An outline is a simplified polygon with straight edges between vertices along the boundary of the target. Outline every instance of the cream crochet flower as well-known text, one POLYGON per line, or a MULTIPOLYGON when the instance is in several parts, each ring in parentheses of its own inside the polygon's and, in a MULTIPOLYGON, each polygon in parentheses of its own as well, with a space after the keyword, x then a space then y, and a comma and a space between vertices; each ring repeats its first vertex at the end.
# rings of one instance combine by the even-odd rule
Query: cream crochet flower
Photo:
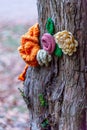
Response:
POLYGON ((71 32, 69 32, 65 30, 60 32, 59 32, 54 35, 55 40, 56 42, 59 46, 59 48, 61 48, 64 54, 68 54, 70 57, 75 51, 76 53, 76 47, 78 46, 78 42, 74 39, 74 37, 71 32))
POLYGON ((52 58, 50 54, 48 54, 48 52, 43 49, 40 49, 37 54, 37 60, 39 65, 43 66, 44 65, 48 66, 50 61, 52 60, 52 58))

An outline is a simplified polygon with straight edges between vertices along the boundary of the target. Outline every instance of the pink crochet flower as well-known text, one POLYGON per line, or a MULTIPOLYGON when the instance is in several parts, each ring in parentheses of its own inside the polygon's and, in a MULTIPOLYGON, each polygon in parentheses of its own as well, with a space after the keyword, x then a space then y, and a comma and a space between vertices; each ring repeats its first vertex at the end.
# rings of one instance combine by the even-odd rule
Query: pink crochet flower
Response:
POLYGON ((47 51, 49 54, 53 53, 53 52, 55 48, 56 43, 55 42, 54 37, 48 33, 45 33, 42 37, 41 41, 42 43, 43 49, 47 51))

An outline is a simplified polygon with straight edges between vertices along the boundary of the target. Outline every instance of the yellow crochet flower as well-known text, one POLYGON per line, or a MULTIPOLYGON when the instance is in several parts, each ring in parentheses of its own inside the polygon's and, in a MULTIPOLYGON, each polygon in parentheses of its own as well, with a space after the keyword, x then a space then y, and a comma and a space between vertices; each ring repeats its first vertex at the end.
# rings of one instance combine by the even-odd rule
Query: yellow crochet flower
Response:
POLYGON ((68 54, 70 57, 75 51, 76 53, 76 47, 78 46, 78 42, 74 39, 74 37, 72 33, 65 30, 60 32, 59 32, 54 35, 56 43, 60 46, 58 47, 61 48, 64 54, 68 54))

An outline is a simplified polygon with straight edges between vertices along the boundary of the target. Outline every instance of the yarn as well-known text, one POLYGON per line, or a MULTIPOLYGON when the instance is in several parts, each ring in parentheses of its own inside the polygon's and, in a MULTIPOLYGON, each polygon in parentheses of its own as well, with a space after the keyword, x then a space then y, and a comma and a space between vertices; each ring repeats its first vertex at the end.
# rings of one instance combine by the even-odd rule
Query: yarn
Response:
POLYGON ((60 48, 59 47, 57 43, 54 51, 54 55, 60 57, 61 57, 63 53, 62 54, 62 49, 60 48))
POLYGON ((50 18, 48 18, 46 24, 46 28, 47 32, 51 34, 52 36, 54 34, 55 28, 54 27, 54 23, 52 19, 50 18))
POLYGON ((45 99, 43 94, 39 94, 38 98, 39 96, 40 105, 44 107, 47 106, 47 103, 45 99))
POLYGON ((51 54, 50 56, 48 53, 48 52, 42 49, 40 49, 37 54, 37 60, 39 65, 41 66, 45 65, 48 66, 50 61, 52 60, 51 54))
POLYGON ((58 43, 59 47, 60 48, 61 48, 64 54, 68 54, 70 56, 75 52, 76 52, 77 49, 75 48, 78 46, 78 42, 74 39, 74 37, 72 33, 65 30, 60 32, 59 32, 54 35, 56 43, 58 43))
POLYGON ((49 122, 48 119, 44 119, 41 124, 41 126, 44 130, 45 129, 49 126, 49 122))
POLYGON ((24 81, 25 79, 26 72, 28 68, 28 67, 27 63, 23 71, 19 76, 18 79, 24 81))
POLYGON ((36 61, 36 56, 38 51, 40 48, 39 43, 39 39, 38 39, 40 31, 39 29, 39 25, 37 24, 36 24, 30 28, 27 33, 24 34, 21 38, 21 44, 19 48, 18 49, 21 56, 26 63, 31 66, 37 66, 38 64, 37 59, 36 61))
POLYGON ((41 42, 44 50, 46 50, 49 54, 53 53, 53 52, 55 48, 55 41, 53 36, 47 33, 45 33, 42 37, 41 42))

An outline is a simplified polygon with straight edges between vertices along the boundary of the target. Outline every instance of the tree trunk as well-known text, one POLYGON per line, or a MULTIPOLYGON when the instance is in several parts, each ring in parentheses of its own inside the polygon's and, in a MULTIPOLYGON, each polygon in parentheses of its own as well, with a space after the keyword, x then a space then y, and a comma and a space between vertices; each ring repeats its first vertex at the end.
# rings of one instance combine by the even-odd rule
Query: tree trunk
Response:
POLYGON ((71 56, 63 55, 63 57, 59 59, 57 57, 53 56, 51 64, 47 67, 37 67, 35 68, 29 67, 26 75, 26 79, 24 83, 24 93, 27 99, 27 104, 29 111, 29 117, 30 121, 29 122, 31 130, 45 130, 43 129, 50 130, 87 130, 87 124, 86 126, 87 121, 86 117, 87 113, 86 108, 87 103, 86 99, 87 77, 87 23, 87 0, 37 0, 38 14, 38 19, 40 27, 41 37, 46 30, 45 26, 46 24, 47 18, 50 17, 53 19, 55 26, 55 33, 59 31, 66 30, 67 30, 73 33, 74 37, 78 40, 79 45, 76 53, 71 56), (43 108, 40 104, 39 97, 38 99, 39 94, 43 94, 48 105, 44 107, 43 108), (42 128, 41 123, 46 119, 47 119, 49 123, 46 128, 42 128))

